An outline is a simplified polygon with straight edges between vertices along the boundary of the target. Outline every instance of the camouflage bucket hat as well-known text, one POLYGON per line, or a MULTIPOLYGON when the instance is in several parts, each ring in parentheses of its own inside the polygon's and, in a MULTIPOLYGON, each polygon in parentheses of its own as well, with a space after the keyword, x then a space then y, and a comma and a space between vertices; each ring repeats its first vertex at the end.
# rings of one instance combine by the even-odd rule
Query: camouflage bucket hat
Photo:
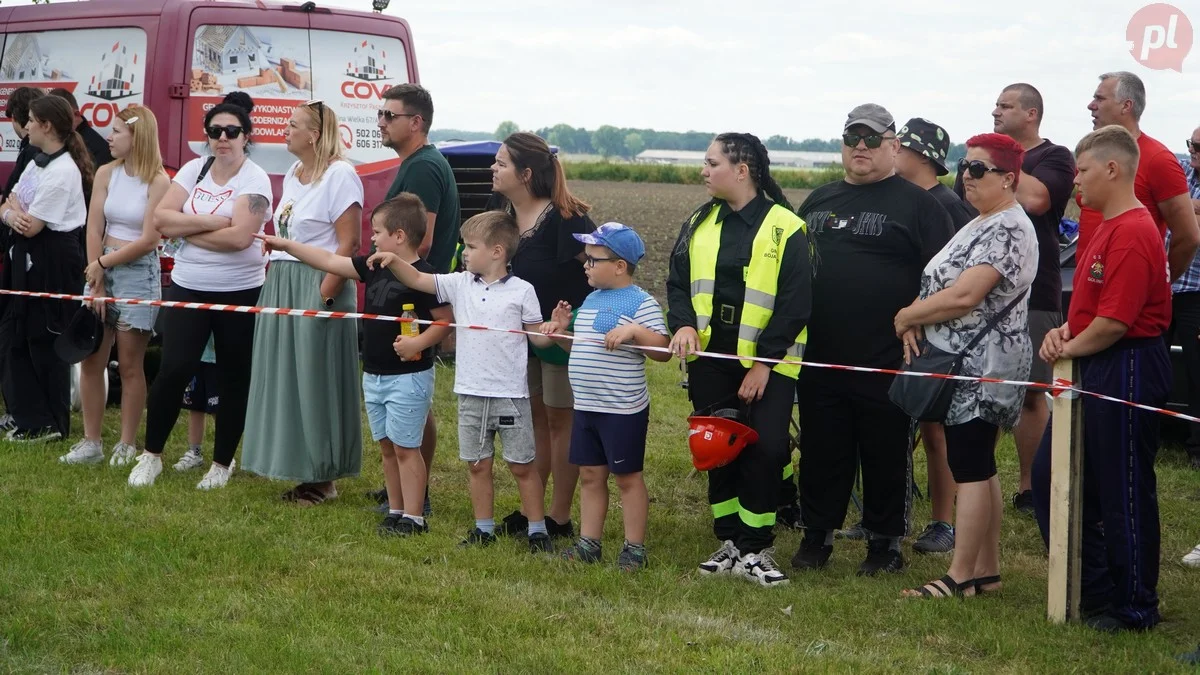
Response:
POLYGON ((928 158, 934 165, 939 176, 947 175, 949 171, 946 165, 947 156, 950 148, 950 138, 943 128, 923 118, 912 118, 896 133, 901 146, 908 148, 928 158))

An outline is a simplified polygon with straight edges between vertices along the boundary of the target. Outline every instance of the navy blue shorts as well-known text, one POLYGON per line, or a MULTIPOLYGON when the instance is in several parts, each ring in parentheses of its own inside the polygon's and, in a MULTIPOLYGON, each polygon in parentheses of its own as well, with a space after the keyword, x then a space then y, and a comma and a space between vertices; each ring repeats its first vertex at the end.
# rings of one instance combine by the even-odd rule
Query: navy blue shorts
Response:
POLYGON ((641 472, 643 468, 649 417, 649 405, 641 411, 633 414, 620 414, 579 411, 574 411, 569 457, 571 463, 580 466, 598 466, 607 465, 612 474, 627 474, 641 472))

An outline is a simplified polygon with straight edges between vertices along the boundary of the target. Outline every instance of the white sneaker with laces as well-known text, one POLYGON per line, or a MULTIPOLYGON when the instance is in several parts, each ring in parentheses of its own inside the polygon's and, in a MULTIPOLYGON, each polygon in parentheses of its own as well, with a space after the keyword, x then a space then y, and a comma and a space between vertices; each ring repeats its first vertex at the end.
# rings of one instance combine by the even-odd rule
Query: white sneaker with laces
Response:
POLYGON ((60 462, 66 464, 95 464, 103 462, 104 457, 103 452, 103 446, 101 441, 85 439, 82 439, 72 446, 68 453, 59 457, 60 462))
POLYGON ((1198 545, 1182 558, 1181 562, 1185 565, 1191 567, 1200 567, 1200 545, 1198 545))
POLYGON ((218 488, 225 487, 236 466, 236 460, 232 460, 228 468, 221 467, 214 462, 204 477, 196 486, 198 490, 208 490, 218 488))
POLYGON ((161 457, 148 453, 144 453, 136 457, 136 464, 130 474, 129 479, 129 485, 133 487, 140 487, 151 486, 162 471, 162 464, 161 457))
POLYGON ((772 556, 774 549, 767 549, 757 553, 751 553, 742 557, 738 572, 739 575, 756 582, 765 587, 785 585, 789 583, 789 578, 777 566, 772 556))
POLYGON ((713 575, 728 574, 740 565, 740 553, 731 540, 723 541, 722 547, 712 554, 709 559, 699 565, 699 572, 703 575, 713 575))
POLYGON ((123 442, 119 442, 113 449, 109 462, 111 466, 124 466, 133 462, 138 455, 137 447, 123 442))
POLYGON ((199 447, 191 447, 185 454, 173 467, 175 471, 182 472, 203 467, 204 463, 202 452, 199 447))

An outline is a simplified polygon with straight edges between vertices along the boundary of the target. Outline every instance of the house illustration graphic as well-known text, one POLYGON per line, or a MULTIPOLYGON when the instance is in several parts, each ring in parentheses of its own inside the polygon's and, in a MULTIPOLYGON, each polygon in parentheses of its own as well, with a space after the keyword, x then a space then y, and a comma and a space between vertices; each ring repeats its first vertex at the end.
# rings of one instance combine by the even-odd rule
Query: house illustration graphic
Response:
POLYGON ((249 28, 243 26, 221 25, 207 25, 198 32, 194 45, 194 64, 207 71, 222 75, 233 75, 249 73, 259 73, 261 69, 269 66, 264 45, 249 28))
POLYGON ((354 57, 352 61, 347 63, 346 75, 368 81, 387 79, 386 70, 386 51, 377 49, 374 43, 363 41, 360 45, 354 48, 354 57))
POLYGON ((88 87, 88 93, 93 96, 109 100, 113 100, 135 95, 134 89, 136 76, 136 68, 131 68, 130 65, 136 66, 138 62, 138 56, 136 52, 130 55, 126 46, 117 41, 109 52, 102 55, 99 73, 93 76, 88 87))
POLYGON ((34 34, 24 33, 11 37, 11 43, 5 52, 2 66, 0 66, 0 77, 9 82, 25 82, 42 80, 47 57, 42 51, 34 34))

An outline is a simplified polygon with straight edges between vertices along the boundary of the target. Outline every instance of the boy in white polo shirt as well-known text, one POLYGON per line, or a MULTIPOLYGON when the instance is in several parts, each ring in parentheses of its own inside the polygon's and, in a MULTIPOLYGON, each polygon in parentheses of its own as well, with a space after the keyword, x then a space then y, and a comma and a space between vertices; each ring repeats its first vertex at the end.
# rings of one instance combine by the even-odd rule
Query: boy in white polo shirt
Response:
MULTIPOLYGON (((534 467, 534 439, 526 375, 527 351, 525 335, 459 327, 456 331, 455 392, 458 396, 460 458, 470 463, 470 491, 476 524, 462 544, 487 546, 496 540, 493 495, 494 436, 500 435, 503 457, 515 477, 521 497, 521 510, 530 518, 528 540, 531 553, 552 550, 545 524, 541 480, 534 467)), ((368 260, 369 267, 387 267, 399 280, 412 289, 436 294, 438 300, 452 304, 456 321, 462 325, 539 332, 543 321, 534 289, 529 283, 507 273, 507 265, 518 244, 519 235, 515 220, 506 213, 493 211, 475 215, 462 225, 464 273, 434 274, 422 272, 393 254, 379 251, 368 260)), ((527 338, 539 347, 549 347, 553 340, 539 334, 527 338)))
MULTIPOLYGON (((569 459, 581 469, 581 537, 575 545, 562 553, 565 559, 593 562, 601 561, 601 538, 608 507, 608 477, 611 472, 619 490, 624 519, 625 541, 616 564, 622 571, 634 571, 645 566, 647 560, 644 542, 648 513, 648 494, 642 475, 648 426, 650 401, 645 372, 645 357, 664 362, 670 359, 670 352, 642 351, 625 345, 665 347, 670 343, 660 304, 650 294, 632 283, 634 270, 646 251, 638 233, 618 223, 606 223, 592 233, 572 235, 585 245, 585 271, 590 285, 597 290, 587 296, 573 321, 574 341, 556 338, 557 343, 570 351, 569 377, 575 401, 569 459)), ((542 331, 559 332, 571 322, 571 306, 561 301, 542 331)))

